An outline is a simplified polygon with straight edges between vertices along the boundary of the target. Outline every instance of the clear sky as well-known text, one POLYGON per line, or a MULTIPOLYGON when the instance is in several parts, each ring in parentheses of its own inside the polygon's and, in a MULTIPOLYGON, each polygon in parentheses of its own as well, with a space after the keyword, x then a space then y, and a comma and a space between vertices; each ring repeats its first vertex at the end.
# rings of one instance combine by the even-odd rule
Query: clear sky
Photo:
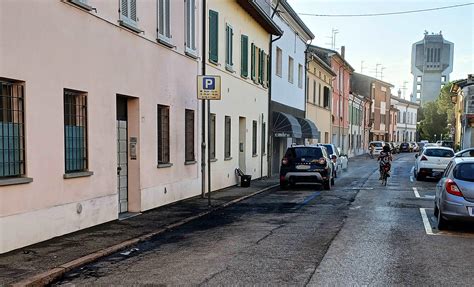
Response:
MULTIPOLYGON (((361 61, 364 61, 363 73, 370 76, 375 76, 375 68, 377 63, 383 64, 383 80, 392 83, 395 87, 392 93, 396 94, 399 88, 403 87, 403 82, 407 81, 406 98, 411 94, 413 77, 410 72, 412 44, 423 39, 425 30, 436 33, 442 32, 444 39, 454 43, 454 58, 453 71, 450 76, 451 80, 466 78, 468 73, 474 73, 474 4, 470 6, 410 14, 369 17, 320 17, 300 15, 301 18, 314 34, 315 38, 312 43, 319 46, 330 48, 331 44, 331 32, 333 28, 339 31, 336 35, 336 47, 346 46, 346 59, 357 72, 361 73, 361 61)), ((474 0, 454 0, 444 1, 422 0, 379 1, 331 0, 287 0, 297 13, 332 14, 355 14, 378 13, 425 9, 468 3, 473 3, 474 0)))

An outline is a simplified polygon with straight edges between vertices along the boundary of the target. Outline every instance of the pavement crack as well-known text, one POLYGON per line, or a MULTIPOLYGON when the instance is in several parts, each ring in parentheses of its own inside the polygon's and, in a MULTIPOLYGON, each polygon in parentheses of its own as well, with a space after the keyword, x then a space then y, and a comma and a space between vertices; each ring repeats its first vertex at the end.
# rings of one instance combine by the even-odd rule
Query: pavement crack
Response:
POLYGON ((225 271, 229 271, 229 267, 227 266, 226 268, 217 272, 216 272, 202 281, 202 282, 197 285, 200 286, 204 285, 208 283, 216 277, 221 274, 225 272, 225 271))
POLYGON ((273 235, 274 231, 275 231, 285 226, 283 223, 282 225, 280 225, 270 230, 270 232, 261 238, 256 242, 256 245, 259 245, 260 243, 261 242, 270 236, 273 235))

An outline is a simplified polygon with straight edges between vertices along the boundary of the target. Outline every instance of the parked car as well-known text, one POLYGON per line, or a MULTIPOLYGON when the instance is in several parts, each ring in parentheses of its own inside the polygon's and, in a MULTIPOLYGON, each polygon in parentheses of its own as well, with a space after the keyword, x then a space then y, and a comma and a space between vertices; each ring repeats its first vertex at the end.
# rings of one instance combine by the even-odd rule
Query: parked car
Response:
POLYGON ((329 190, 334 183, 332 167, 329 156, 325 148, 320 146, 293 146, 288 148, 281 162, 280 175, 280 187, 285 188, 289 185, 293 186, 297 183, 303 182, 308 183, 318 183, 323 185, 324 189, 329 190))
POLYGON ((400 144, 400 152, 408 152, 412 151, 410 149, 410 144, 406 142, 404 142, 400 144))
POLYGON ((387 143, 389 144, 390 148, 392 154, 396 154, 398 152, 396 147, 394 143, 392 142, 387 143))
POLYGON ((465 149, 460 151, 456 153, 455 152, 455 157, 474 157, 474 148, 467 148, 469 149, 465 149))
POLYGON ((419 146, 416 142, 412 142, 410 143, 412 147, 412 151, 414 152, 418 152, 420 150, 419 146))
POLYGON ((453 141, 446 141, 440 140, 436 142, 436 145, 439 146, 454 148, 454 144, 453 141))
POLYGON ((341 160, 341 167, 343 170, 347 170, 348 168, 348 158, 347 154, 343 153, 343 152, 340 147, 337 147, 338 153, 339 151, 339 156, 341 160))
POLYGON ((385 145, 385 142, 383 141, 373 141, 369 143, 369 148, 372 144, 375 147, 374 150, 373 154, 375 155, 379 155, 382 150, 384 145, 385 145))
POLYGON ((336 156, 336 162, 334 165, 333 177, 337 179, 337 174, 342 170, 346 170, 348 166, 348 160, 346 155, 341 155, 340 150, 341 149, 337 148, 334 144, 320 144, 326 148, 329 155, 329 158, 333 159, 333 156, 336 156))
POLYGON ((455 157, 450 162, 445 172, 436 187, 434 214, 438 219, 438 229, 441 230, 446 228, 448 221, 461 220, 465 220, 474 221, 474 157, 455 157))
POLYGON ((419 147, 419 151, 418 149, 419 152, 422 148, 423 150, 424 145, 425 147, 425 142, 419 142, 417 143, 419 147))
POLYGON ((445 170, 450 160, 454 157, 454 153, 453 149, 445 147, 425 147, 421 153, 415 155, 416 160, 415 162, 414 175, 418 181, 428 176, 435 177, 440 177, 445 170))

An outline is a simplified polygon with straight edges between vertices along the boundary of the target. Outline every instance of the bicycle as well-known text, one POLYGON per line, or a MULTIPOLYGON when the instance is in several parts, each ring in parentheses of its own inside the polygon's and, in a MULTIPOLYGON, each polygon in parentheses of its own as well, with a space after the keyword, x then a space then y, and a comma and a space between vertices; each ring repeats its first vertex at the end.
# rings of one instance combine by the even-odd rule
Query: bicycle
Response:
POLYGON ((389 171, 389 167, 390 166, 387 165, 383 166, 381 170, 382 172, 381 176, 382 184, 382 185, 386 186, 388 177, 389 177, 388 173, 389 171))

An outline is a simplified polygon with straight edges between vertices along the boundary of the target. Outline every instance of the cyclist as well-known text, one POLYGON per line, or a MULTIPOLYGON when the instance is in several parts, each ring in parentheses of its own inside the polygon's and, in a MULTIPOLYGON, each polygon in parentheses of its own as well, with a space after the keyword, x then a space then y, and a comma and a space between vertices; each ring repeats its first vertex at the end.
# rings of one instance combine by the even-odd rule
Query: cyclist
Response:
POLYGON ((387 144, 386 144, 378 157, 377 161, 380 161, 379 166, 380 178, 378 179, 382 180, 382 176, 383 170, 384 167, 388 167, 387 176, 388 177, 390 177, 390 174, 392 157, 390 150, 390 146, 387 144))

